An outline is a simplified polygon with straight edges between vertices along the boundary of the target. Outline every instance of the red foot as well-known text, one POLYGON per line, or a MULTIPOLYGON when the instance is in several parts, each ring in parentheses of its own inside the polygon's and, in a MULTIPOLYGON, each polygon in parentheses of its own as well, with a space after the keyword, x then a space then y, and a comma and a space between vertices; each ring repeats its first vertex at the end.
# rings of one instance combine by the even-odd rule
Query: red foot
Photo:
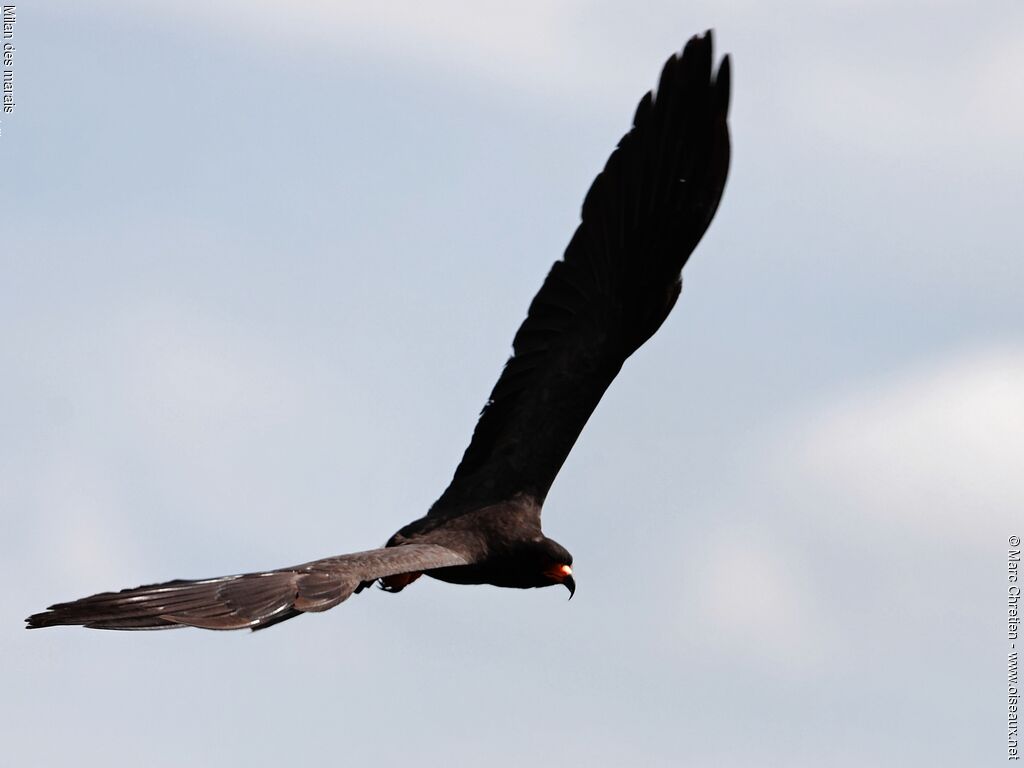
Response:
POLYGON ((423 572, 412 572, 385 577, 380 580, 382 588, 386 591, 393 592, 399 592, 421 576, 423 572))

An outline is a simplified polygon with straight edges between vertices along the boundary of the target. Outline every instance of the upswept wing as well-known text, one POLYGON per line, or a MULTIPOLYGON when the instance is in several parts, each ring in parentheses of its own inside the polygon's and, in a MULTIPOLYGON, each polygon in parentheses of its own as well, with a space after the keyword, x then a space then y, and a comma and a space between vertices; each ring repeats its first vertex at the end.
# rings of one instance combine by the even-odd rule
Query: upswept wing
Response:
POLYGON ((724 188, 730 153, 727 119, 730 74, 728 56, 714 74, 711 32, 694 38, 665 64, 656 94, 648 93, 639 104, 632 129, 622 139, 584 198, 581 221, 561 261, 555 262, 513 341, 513 353, 487 401, 468 447, 449 487, 428 513, 433 517, 449 517, 483 505, 525 494, 540 504, 593 410, 627 358, 658 329, 674 305, 681 288, 681 270, 712 220, 724 188))
POLYGON ((432 544, 413 544, 331 557, 286 569, 192 581, 181 580, 98 594, 71 602, 57 604, 27 619, 28 629, 60 625, 80 625, 90 628, 127 630, 136 629, 164 629, 188 626, 210 629, 262 629, 306 612, 324 611, 344 601, 363 583, 390 576, 469 564, 467 557, 448 548, 432 544))

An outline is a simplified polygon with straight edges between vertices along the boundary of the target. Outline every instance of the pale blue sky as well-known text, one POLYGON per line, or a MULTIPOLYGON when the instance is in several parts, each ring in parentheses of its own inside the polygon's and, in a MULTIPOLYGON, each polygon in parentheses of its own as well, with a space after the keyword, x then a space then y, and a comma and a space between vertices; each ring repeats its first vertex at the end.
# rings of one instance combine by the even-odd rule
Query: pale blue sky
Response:
POLYGON ((15 115, 3 119, 0 160, 0 505, 3 511, 0 733, 9 765, 291 765, 326 759, 338 765, 967 766, 1005 760, 1005 540, 1024 527, 1024 259, 1024 86, 1024 11, 1019 2, 868 1, 611 4, 357 4, 108 0, 18 5, 15 115), (545 528, 575 554, 578 593, 463 588, 421 580, 399 596, 374 593, 261 633, 103 633, 64 629, 25 633, 20 620, 54 601, 139 583, 269 568, 376 545, 427 507, 448 481, 532 296, 573 232, 583 195, 670 53, 709 25, 734 63, 732 175, 717 219, 686 271, 682 301, 658 335, 629 361, 580 439, 548 498, 545 528))

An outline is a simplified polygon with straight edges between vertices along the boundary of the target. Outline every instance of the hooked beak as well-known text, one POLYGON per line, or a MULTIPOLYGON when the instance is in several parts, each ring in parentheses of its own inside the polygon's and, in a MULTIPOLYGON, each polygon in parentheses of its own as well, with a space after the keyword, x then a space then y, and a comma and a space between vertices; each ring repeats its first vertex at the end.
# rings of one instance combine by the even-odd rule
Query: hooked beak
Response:
POLYGON ((556 583, 561 583, 569 590, 571 599, 575 592, 576 587, 572 569, 568 564, 559 564, 547 570, 545 574, 556 583))

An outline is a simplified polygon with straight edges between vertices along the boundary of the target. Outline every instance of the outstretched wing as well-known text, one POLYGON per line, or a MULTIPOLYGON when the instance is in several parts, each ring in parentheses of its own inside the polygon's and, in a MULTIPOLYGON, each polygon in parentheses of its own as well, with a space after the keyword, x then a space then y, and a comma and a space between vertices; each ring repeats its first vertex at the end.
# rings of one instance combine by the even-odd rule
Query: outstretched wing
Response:
POLYGON ((327 558, 286 569, 192 581, 180 580, 99 594, 66 603, 60 603, 27 619, 28 629, 60 625, 80 625, 90 628, 127 630, 142 629, 161 629, 190 626, 208 629, 262 629, 305 612, 325 611, 344 601, 363 583, 390 576, 469 564, 465 556, 445 547, 432 544, 412 544, 327 558))
POLYGON ((585 197, 581 221, 561 261, 554 264, 513 341, 513 353, 493 390, 451 484, 430 511, 430 516, 449 517, 480 505, 527 494, 540 504, 596 405, 628 357, 658 329, 674 305, 681 288, 681 270, 710 223, 723 191, 729 163, 728 111, 730 66, 726 56, 716 75, 713 71, 711 32, 691 40, 664 67, 656 94, 648 93, 639 104, 632 129, 622 139, 585 197))

